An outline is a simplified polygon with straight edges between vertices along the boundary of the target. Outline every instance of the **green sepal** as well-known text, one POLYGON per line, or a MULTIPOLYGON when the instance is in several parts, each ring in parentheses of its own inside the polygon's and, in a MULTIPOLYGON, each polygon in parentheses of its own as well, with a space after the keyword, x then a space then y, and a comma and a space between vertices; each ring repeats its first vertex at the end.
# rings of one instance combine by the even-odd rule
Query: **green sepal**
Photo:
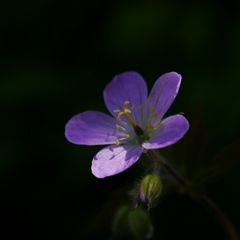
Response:
POLYGON ((158 199, 162 191, 162 182, 159 176, 158 175, 148 174, 142 180, 140 184, 140 188, 139 189, 140 193, 139 194, 140 202, 144 202, 148 204, 149 208, 151 207, 154 202, 158 199))
POLYGON ((141 208, 138 208, 128 214, 128 220, 129 228, 132 234, 137 240, 141 240, 145 239, 153 234, 153 229, 149 215, 141 208))
POLYGON ((128 225, 128 216, 131 211, 131 209, 128 205, 124 205, 119 208, 115 215, 113 223, 113 234, 116 236, 122 235, 126 232, 128 225))

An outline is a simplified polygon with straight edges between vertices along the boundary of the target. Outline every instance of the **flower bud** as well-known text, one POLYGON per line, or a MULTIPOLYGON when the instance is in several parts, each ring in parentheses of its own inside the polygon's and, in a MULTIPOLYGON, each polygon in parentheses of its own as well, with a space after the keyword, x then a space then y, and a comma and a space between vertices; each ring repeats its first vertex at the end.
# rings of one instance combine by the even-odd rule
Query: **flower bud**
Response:
POLYGON ((128 216, 131 211, 130 207, 126 205, 122 206, 121 206, 116 213, 113 223, 113 233, 115 236, 124 234, 126 232, 127 226, 128 216))
POLYGON ((140 184, 140 195, 139 193, 140 201, 143 202, 144 202, 148 204, 148 208, 150 208, 155 201, 157 200, 160 195, 162 191, 162 182, 159 176, 157 175, 147 174, 143 179, 140 184))
POLYGON ((139 208, 129 213, 128 218, 129 229, 136 239, 140 240, 152 237, 153 233, 153 227, 152 227, 149 215, 143 209, 139 208))

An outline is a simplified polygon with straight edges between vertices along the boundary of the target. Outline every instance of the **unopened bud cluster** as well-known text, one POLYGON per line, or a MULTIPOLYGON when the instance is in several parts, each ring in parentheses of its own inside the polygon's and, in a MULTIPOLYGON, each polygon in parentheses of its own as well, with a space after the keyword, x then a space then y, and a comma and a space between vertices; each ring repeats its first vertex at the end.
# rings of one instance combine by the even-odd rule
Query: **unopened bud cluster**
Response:
POLYGON ((123 206, 117 211, 113 224, 113 234, 116 236, 122 236, 122 237, 126 236, 126 234, 130 233, 135 239, 139 239, 140 240, 150 238, 153 234, 153 227, 149 216, 146 212, 146 211, 141 208, 135 209, 133 212, 129 206, 123 206))
POLYGON ((153 204, 159 197, 162 191, 162 182, 159 176, 158 175, 148 174, 142 180, 140 184, 139 193, 140 202, 143 202, 148 204, 148 208, 151 208, 153 204))

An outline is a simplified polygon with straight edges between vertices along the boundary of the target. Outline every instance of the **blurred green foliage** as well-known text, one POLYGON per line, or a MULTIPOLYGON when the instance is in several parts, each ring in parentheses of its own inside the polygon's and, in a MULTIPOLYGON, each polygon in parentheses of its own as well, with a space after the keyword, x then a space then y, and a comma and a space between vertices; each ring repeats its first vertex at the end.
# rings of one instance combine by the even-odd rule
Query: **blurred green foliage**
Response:
MULTIPOLYGON (((4 223, 2 235, 9 239, 60 239, 79 239, 93 217, 101 208, 114 190, 139 178, 144 170, 137 164, 122 174, 106 179, 97 179, 90 173, 91 159, 101 147, 78 146, 68 143, 64 136, 64 126, 71 116, 88 109, 107 112, 101 95, 105 86, 116 74, 130 70, 138 71, 146 80, 150 89, 155 81, 160 75, 169 71, 178 71, 183 77, 182 85, 176 100, 169 111, 168 115, 184 111, 189 107, 196 97, 202 100, 208 135, 207 150, 207 159, 211 158, 225 146, 239 139, 238 129, 240 100, 238 91, 240 84, 238 73, 240 62, 240 17, 237 3, 213 1, 118 1, 80 1, 72 0, 62 3, 55 0, 41 1, 21 0, 17 1, 0 1, 0 38, 1 44, 0 65, 0 97, 1 119, 0 166, 2 219, 4 223)), ((159 207, 152 211, 156 228, 155 236, 163 239, 173 239, 180 230, 184 239, 211 239, 212 233, 218 230, 213 221, 204 215, 194 204, 182 200, 175 196, 169 196, 166 200, 160 201, 159 207)), ((240 198, 238 183, 239 179, 239 167, 226 177, 209 188, 209 193, 223 209, 238 229, 240 212, 238 205, 240 198)), ((97 234, 105 239, 111 234, 107 230, 97 234)))

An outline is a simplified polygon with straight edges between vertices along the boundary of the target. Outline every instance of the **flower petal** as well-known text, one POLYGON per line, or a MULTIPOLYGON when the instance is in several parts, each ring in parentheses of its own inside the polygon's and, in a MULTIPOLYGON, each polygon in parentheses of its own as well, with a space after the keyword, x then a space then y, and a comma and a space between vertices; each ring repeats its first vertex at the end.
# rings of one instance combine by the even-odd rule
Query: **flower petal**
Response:
POLYGON ((147 149, 154 149, 166 147, 175 143, 181 139, 189 129, 189 124, 185 117, 181 115, 175 115, 170 117, 169 117, 162 121, 159 128, 158 133, 152 136, 152 138, 147 143, 143 143, 142 146, 147 149))
POLYGON ((103 178, 109 176, 115 175, 125 170, 135 163, 139 158, 143 150, 143 147, 139 146, 119 145, 112 145, 114 146, 109 146, 103 149, 99 152, 97 153, 92 162, 92 166, 91 168, 94 175, 99 178, 103 178))
POLYGON ((107 85, 104 91, 104 97, 105 103, 108 109, 113 116, 117 117, 118 113, 114 113, 115 110, 123 110, 124 102, 129 101, 129 109, 133 104, 135 108, 132 111, 131 115, 134 120, 138 122, 139 118, 140 110, 139 105, 146 104, 147 100, 147 86, 144 80, 141 75, 136 72, 126 72, 115 76, 111 82, 107 85))
MULTIPOLYGON (((171 72, 163 75, 156 81, 150 93, 148 100, 148 107, 150 111, 155 110, 154 114, 158 114, 152 120, 152 124, 154 125, 160 121, 163 117, 166 112, 169 108, 174 100, 178 92, 180 86, 181 80, 181 75, 175 72, 171 72)), ((151 115, 153 112, 150 112, 151 115)))
POLYGON ((68 140, 69 141, 76 144, 91 145, 97 145, 114 144, 117 137, 121 137, 125 135, 115 129, 117 121, 112 117, 103 113, 94 111, 87 111, 74 116, 70 119, 66 125, 65 130, 65 135, 68 140))

